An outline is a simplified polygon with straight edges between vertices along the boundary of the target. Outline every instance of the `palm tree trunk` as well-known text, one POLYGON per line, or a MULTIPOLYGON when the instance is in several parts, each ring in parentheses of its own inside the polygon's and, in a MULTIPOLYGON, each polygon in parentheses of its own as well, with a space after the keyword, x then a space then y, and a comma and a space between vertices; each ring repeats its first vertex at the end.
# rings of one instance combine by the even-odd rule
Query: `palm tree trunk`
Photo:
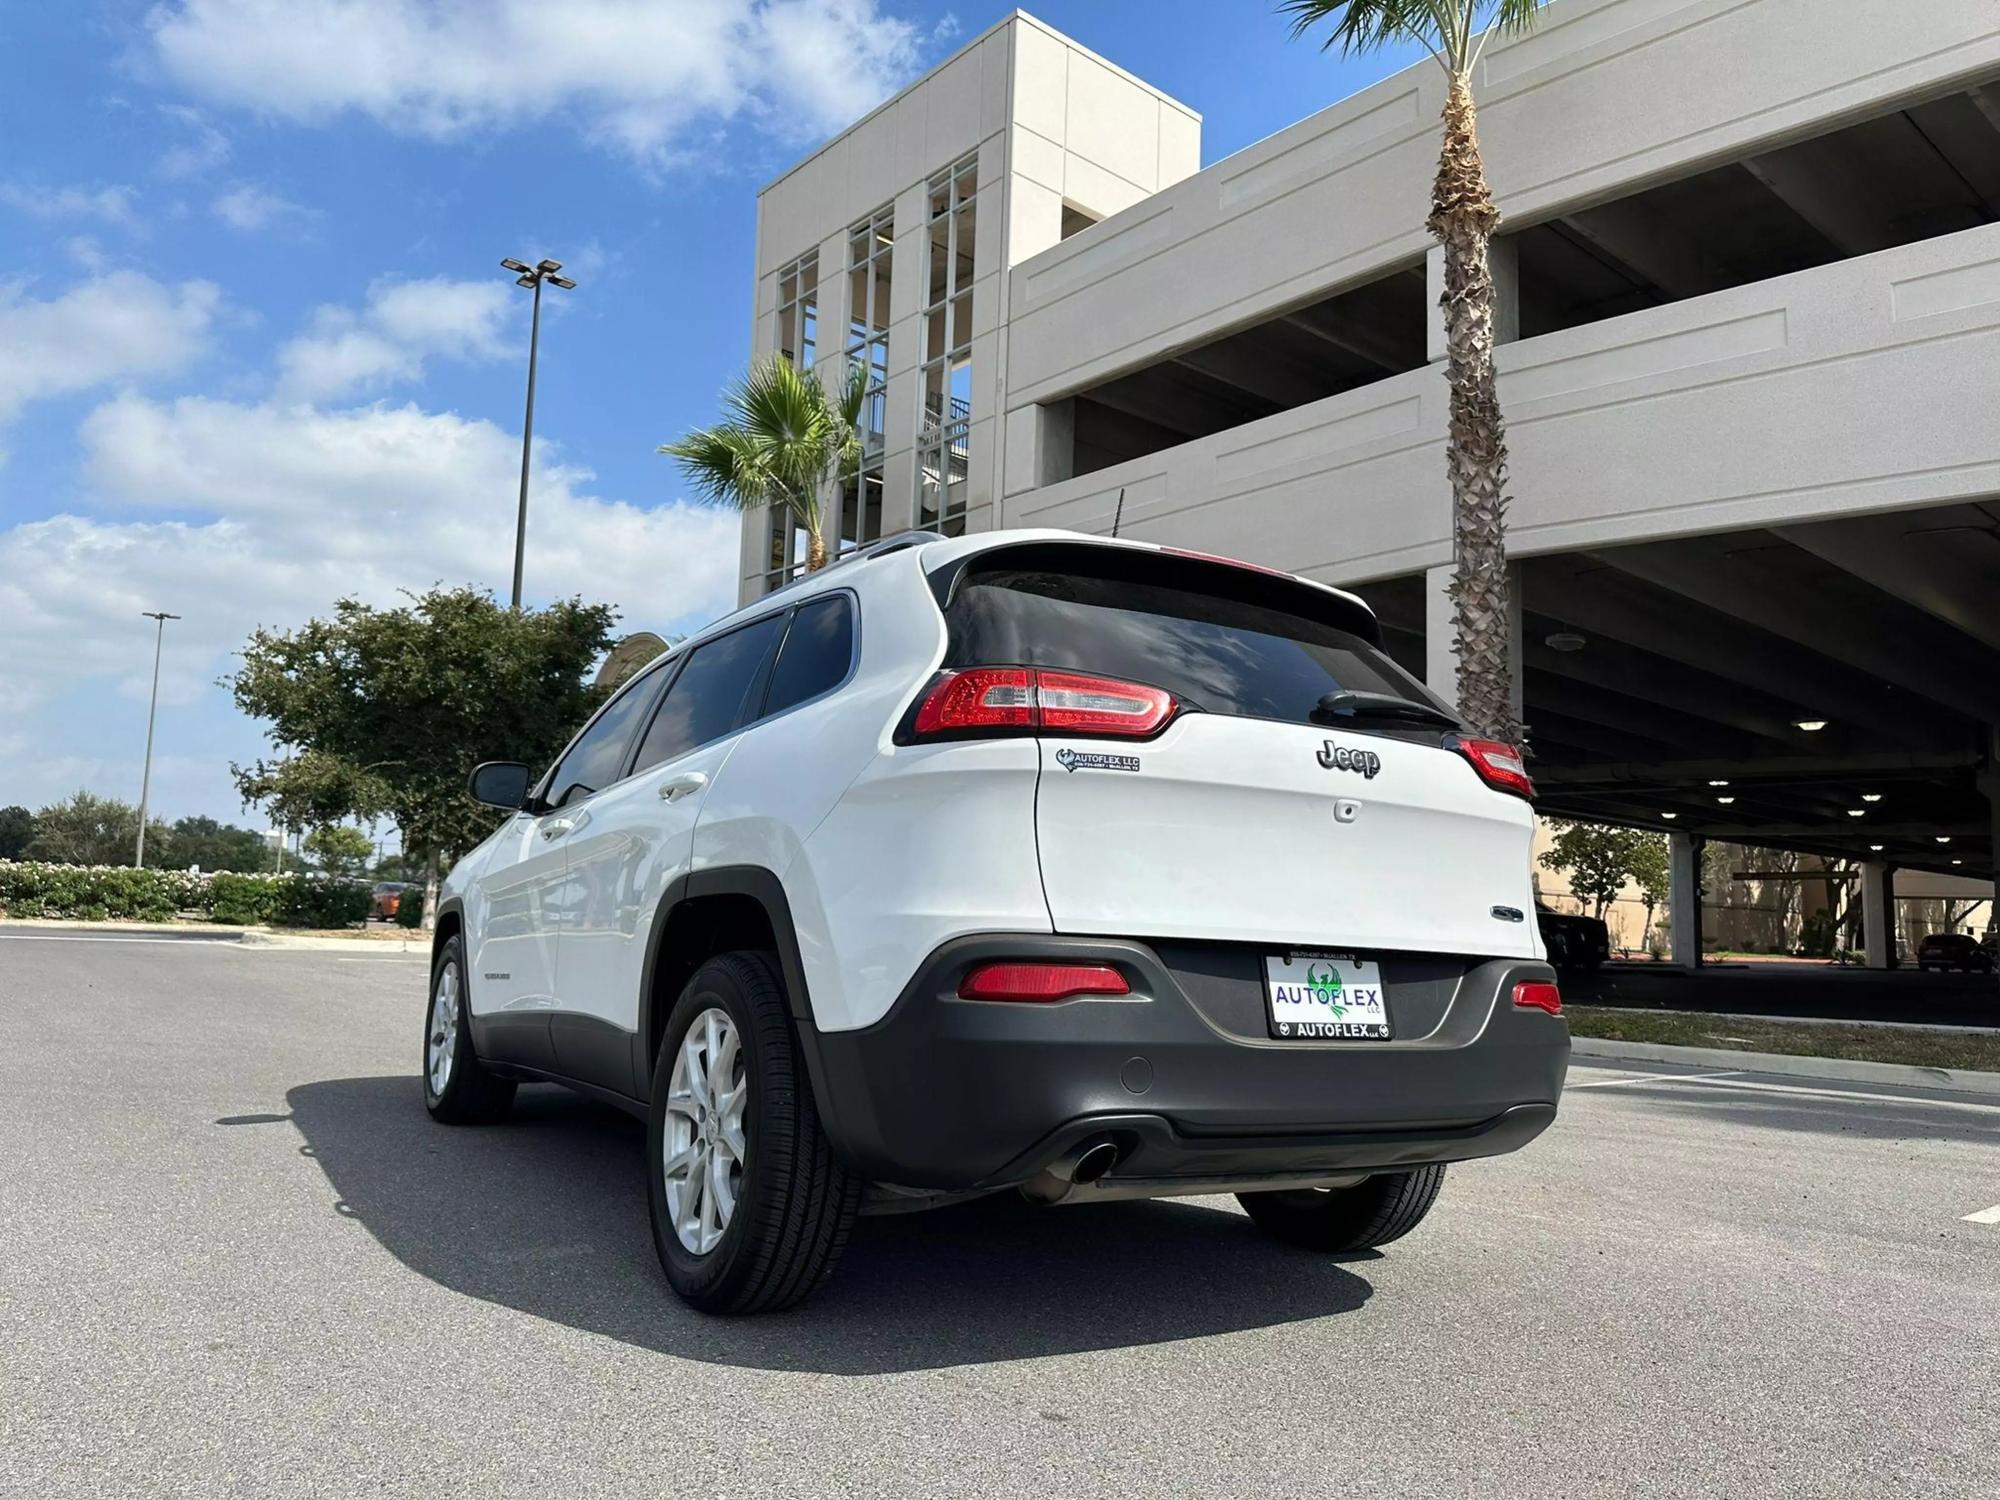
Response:
POLYGON ((1517 742, 1521 730, 1513 709, 1508 593, 1504 531, 1507 455, 1494 366, 1494 288, 1489 261, 1489 245, 1500 218, 1484 175, 1469 75, 1452 75, 1443 118, 1444 138, 1427 226, 1443 247, 1447 375, 1450 393, 1447 461, 1453 497, 1455 651, 1458 661, 1460 711, 1474 733, 1517 742))
POLYGON ((814 528, 808 533, 807 566, 808 573, 817 572, 825 566, 827 561, 827 552, 825 542, 818 529, 814 528))

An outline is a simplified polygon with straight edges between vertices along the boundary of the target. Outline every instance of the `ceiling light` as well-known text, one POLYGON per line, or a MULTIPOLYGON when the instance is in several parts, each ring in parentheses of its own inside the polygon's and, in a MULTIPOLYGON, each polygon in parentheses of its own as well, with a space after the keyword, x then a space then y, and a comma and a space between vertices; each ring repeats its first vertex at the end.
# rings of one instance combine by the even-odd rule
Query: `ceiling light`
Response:
POLYGON ((1936 842, 1940 844, 1948 844, 1952 841, 1949 835, 1936 836, 1936 842))
POLYGON ((1963 860, 1959 858, 1955 858, 1950 861, 1953 866, 1962 866, 1963 860))
POLYGON ((1877 803, 1881 801, 1883 794, 1875 793, 1861 794, 1861 800, 1866 803, 1877 803))
POLYGON ((1711 779, 1706 783, 1711 787, 1725 787, 1731 784, 1728 779, 1711 779))
POLYGON ((1586 636, 1574 631, 1564 630, 1552 633, 1545 637, 1545 645, 1558 653, 1572 653, 1584 649, 1588 644, 1586 636))
POLYGON ((1879 844, 1871 844, 1869 847, 1872 852, 1882 852, 1886 846, 1879 844))
POLYGON ((1815 719, 1804 719, 1794 721, 1794 727, 1802 731, 1810 733, 1817 733, 1827 727, 1827 721, 1815 719))
POLYGON ((1725 795, 1716 797, 1717 802, 1722 805, 1732 805, 1736 800, 1735 796, 1725 795))
POLYGON ((1846 814, 1850 817, 1857 818, 1865 816, 1865 809, 1848 809, 1846 814))
POLYGON ((1674 820, 1678 818, 1677 812, 1665 812, 1660 815, 1665 820, 1674 820))

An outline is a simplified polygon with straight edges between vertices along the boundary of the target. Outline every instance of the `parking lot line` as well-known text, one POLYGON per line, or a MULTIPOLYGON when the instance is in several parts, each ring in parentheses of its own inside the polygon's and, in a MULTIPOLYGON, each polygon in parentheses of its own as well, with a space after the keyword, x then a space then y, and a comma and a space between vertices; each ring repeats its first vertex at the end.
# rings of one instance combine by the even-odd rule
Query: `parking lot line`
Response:
POLYGON ((1674 1083, 1741 1076, 1742 1069, 1718 1072, 1680 1075, 1660 1074, 1633 1075, 1575 1083, 1565 1082, 1565 1092, 1576 1089, 1608 1087, 1629 1084, 1674 1083))
POLYGON ((122 936, 87 934, 46 934, 0 933, 0 941, 30 941, 165 945, 192 948, 214 946, 224 947, 235 946, 234 940, 226 937, 168 937, 122 936))
POLYGON ((1658 1082, 1711 1084, 1717 1089, 1793 1095, 1834 1100, 1911 1105, 1927 1108, 1969 1110, 1977 1112, 2000 1113, 2000 1102, 1987 1102, 1966 1098, 1949 1098, 1930 1093, 1919 1095, 1892 1095, 1840 1088, 1836 1086, 1813 1087, 1766 1081, 1745 1076, 1731 1078, 1720 1075, 1688 1075, 1684 1077, 1661 1077, 1644 1080, 1649 1083, 1658 1082))
POLYGON ((2000 1204, 1989 1208, 1963 1217, 1963 1221, 1985 1225, 2000 1225, 2000 1204))

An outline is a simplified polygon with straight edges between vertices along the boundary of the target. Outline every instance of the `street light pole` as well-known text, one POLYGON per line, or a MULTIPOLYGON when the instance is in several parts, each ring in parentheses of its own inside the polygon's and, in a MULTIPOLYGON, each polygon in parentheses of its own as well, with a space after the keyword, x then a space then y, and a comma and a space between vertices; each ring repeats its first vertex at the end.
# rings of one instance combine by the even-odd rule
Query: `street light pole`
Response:
POLYGON ((573 289, 577 283, 558 275, 562 263, 545 258, 532 268, 519 260, 505 259, 501 263, 505 269, 518 273, 516 284, 532 289, 531 341, 528 371, 512 588, 510 607, 517 613, 521 607, 538 347, 541 288, 545 279, 563 290, 573 289))
POLYGON ((143 869, 150 784, 150 765, 153 748, 158 687, 163 643, 164 623, 181 618, 177 615, 164 612, 141 612, 142 616, 156 620, 156 645, 145 752, 142 774, 142 788, 138 814, 138 828, 135 852, 135 867, 143 869))

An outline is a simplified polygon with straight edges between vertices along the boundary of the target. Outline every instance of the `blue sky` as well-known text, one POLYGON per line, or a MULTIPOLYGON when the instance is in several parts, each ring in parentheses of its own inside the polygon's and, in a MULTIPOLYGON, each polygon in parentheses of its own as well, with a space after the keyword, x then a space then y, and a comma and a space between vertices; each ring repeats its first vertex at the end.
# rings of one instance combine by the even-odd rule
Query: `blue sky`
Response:
MULTIPOLYGON (((347 592, 376 602, 436 582, 507 586, 528 307, 496 261, 556 256, 581 285, 545 310, 527 592, 536 599, 578 592, 618 604, 628 628, 688 629, 731 601, 736 519, 690 507, 658 443, 713 415, 716 392, 746 359, 755 187, 1006 13, 1006 8, 851 0, 155 0, 39 6, 0 6, 0 227, 14 271, 0 297, 0 803, 44 804, 80 787, 136 799, 153 626, 138 611, 171 609, 152 802, 157 812, 242 819, 226 766, 258 755, 262 738, 215 684, 251 627, 296 625, 347 592)), ((1410 56, 1343 61, 1293 43, 1265 0, 1049 0, 1034 13, 1204 113, 1205 165, 1394 70, 1410 56)))

